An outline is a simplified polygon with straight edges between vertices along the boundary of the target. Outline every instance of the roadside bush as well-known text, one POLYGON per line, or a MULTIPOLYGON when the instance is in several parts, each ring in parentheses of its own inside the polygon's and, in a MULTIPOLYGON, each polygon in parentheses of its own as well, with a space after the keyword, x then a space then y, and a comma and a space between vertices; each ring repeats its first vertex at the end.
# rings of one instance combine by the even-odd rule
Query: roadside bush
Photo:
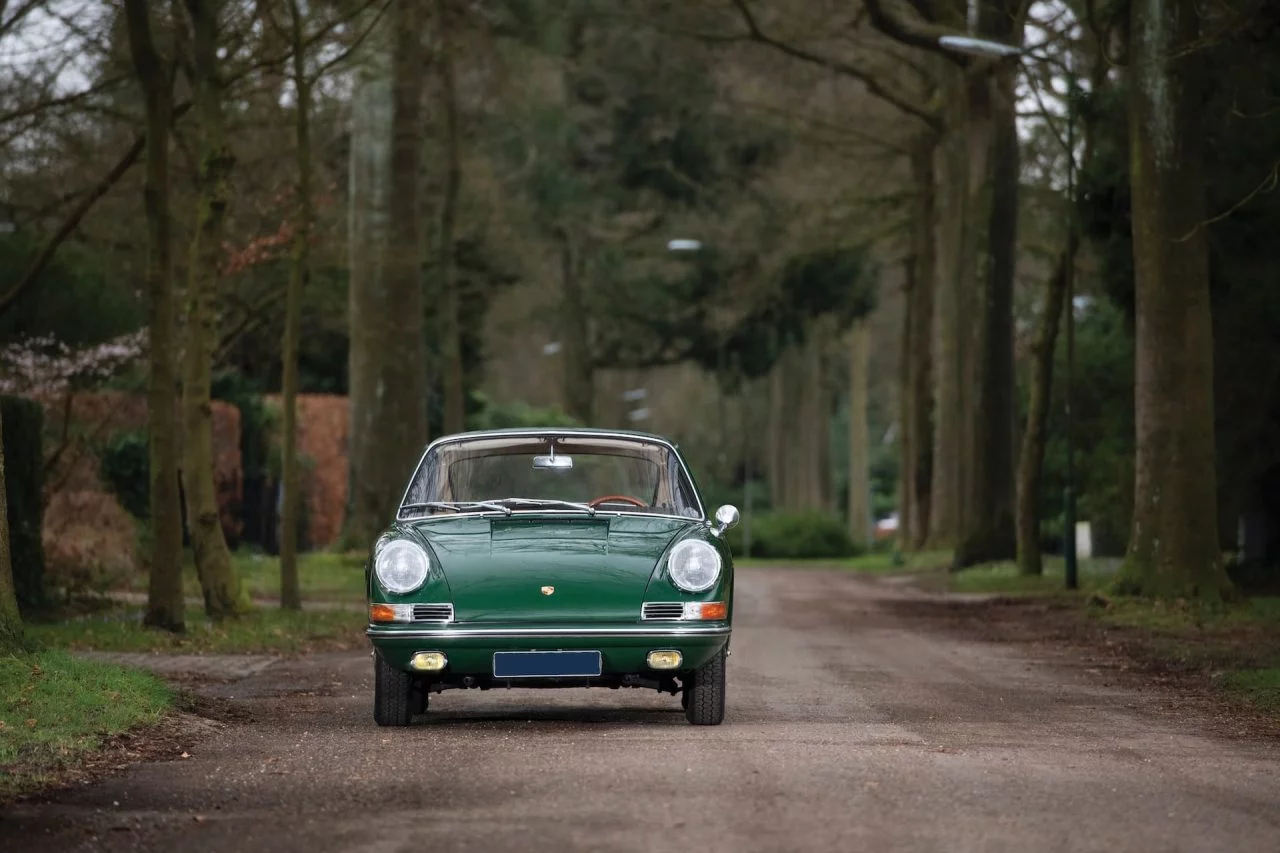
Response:
POLYGON ((550 426, 570 427, 579 425, 576 420, 559 409, 552 407, 538 408, 519 401, 503 403, 497 403, 480 393, 471 395, 478 410, 468 415, 466 427, 473 430, 550 426))
POLYGON ((149 448, 148 437, 145 432, 125 432, 117 435, 100 450, 101 476, 125 509, 137 519, 149 518, 149 448))
POLYGON ((3 423, 4 485, 6 491, 10 537, 10 550, 17 600, 24 610, 38 609, 46 603, 45 578, 45 558, 42 536, 43 514, 43 457, 42 444, 43 410, 39 403, 24 398, 5 396, 0 398, 0 419, 3 423))
MULTIPOLYGON (((821 511, 792 511, 771 513, 754 517, 751 523, 751 556, 765 558, 835 558, 856 556, 860 550, 851 540, 844 522, 835 516, 821 511)), ((735 556, 743 555, 743 525, 740 524, 726 533, 726 540, 735 556)))
POLYGON ((61 490, 52 496, 45 514, 43 541, 47 564, 49 586, 59 588, 68 597, 89 592, 101 592, 121 586, 137 569, 137 552, 139 540, 138 522, 123 507, 114 495, 105 491, 83 490, 61 490))

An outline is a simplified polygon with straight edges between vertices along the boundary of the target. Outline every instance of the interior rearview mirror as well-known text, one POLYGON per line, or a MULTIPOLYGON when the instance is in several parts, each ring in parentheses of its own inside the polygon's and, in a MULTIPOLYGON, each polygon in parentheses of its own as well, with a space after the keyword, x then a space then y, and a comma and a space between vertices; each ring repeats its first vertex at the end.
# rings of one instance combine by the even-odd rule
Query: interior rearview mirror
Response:
POLYGON ((561 470, 565 470, 573 468, 573 458, 570 456, 550 454, 552 455, 539 455, 533 457, 533 468, 538 469, 561 470))

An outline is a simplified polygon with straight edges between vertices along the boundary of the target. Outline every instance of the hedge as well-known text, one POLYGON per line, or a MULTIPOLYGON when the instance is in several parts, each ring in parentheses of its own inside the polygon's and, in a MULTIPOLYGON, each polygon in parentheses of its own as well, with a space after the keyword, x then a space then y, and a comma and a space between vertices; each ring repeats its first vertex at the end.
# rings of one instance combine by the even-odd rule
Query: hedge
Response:
MULTIPOLYGON (((761 514, 751 520, 751 557, 770 558, 834 558, 856 556, 860 550, 852 541, 844 522, 833 514, 820 511, 792 511, 761 514)), ((740 524, 727 532, 726 540, 735 556, 743 555, 744 526, 740 524)))

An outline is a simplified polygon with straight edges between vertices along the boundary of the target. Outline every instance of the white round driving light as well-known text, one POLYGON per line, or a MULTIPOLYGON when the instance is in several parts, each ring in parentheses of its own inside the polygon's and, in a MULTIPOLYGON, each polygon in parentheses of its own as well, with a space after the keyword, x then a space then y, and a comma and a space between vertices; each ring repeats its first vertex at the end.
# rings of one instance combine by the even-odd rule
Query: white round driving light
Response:
POLYGON ((673 548, 668 559, 668 573, 673 583, 679 588, 688 592, 701 592, 711 588, 719 578, 722 562, 718 551, 708 543, 697 539, 682 541, 673 548))
POLYGON ((375 563, 375 573, 380 584, 388 592, 398 594, 410 593, 422 586, 428 576, 429 564, 427 556, 423 549, 409 541, 395 540, 381 547, 377 553, 375 563))

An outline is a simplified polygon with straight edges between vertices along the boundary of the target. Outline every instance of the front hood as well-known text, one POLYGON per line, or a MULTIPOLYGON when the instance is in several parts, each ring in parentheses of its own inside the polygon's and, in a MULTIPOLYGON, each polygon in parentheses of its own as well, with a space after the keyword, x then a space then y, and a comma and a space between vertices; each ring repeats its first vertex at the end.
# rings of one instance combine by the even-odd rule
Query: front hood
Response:
POLYGON ((456 620, 472 622, 546 621, 608 621, 638 619, 647 585, 659 559, 678 535, 701 523, 697 520, 616 515, 580 515, 520 514, 507 517, 459 518, 418 523, 417 532, 430 547, 433 559, 443 572, 452 595, 456 620))

